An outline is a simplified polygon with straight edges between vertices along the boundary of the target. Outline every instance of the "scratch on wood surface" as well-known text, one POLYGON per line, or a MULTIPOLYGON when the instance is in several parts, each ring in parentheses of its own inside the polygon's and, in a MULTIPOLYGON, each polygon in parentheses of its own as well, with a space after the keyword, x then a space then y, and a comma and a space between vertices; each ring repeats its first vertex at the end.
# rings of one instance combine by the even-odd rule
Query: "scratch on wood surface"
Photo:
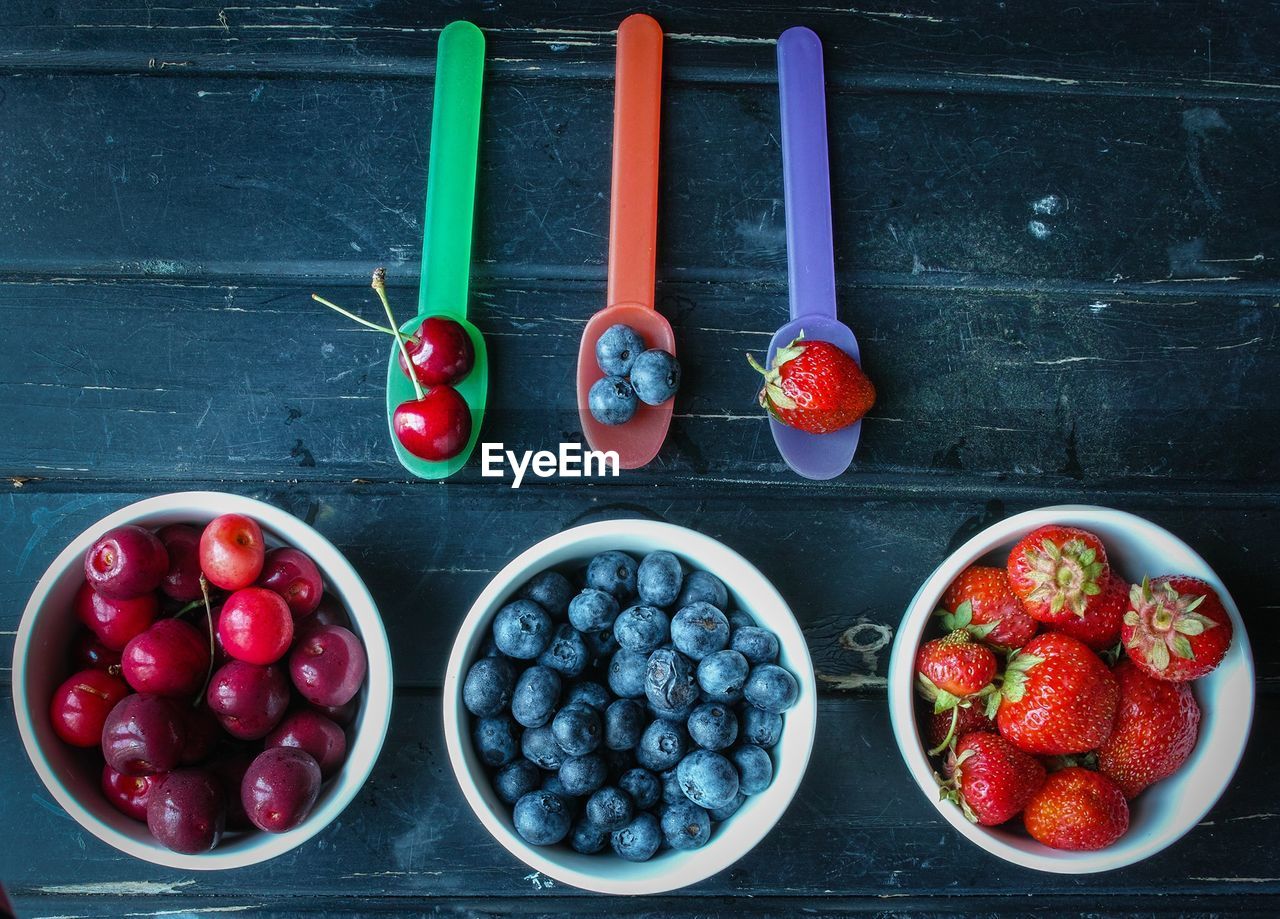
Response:
POLYGON ((123 917, 139 917, 184 916, 197 916, 216 913, 230 913, 264 909, 266 904, 248 904, 244 905, 202 907, 194 909, 171 909, 152 911, 123 913, 123 917))
POLYGON ((817 678, 833 688, 843 690, 856 690, 870 688, 880 689, 887 688, 887 677, 870 674, 860 674, 856 673, 844 674, 830 674, 822 672, 816 672, 817 678))
POLYGON ((1075 79, 1056 77, 1028 75, 1024 74, 996 73, 969 72, 963 71, 944 71, 944 75, 955 76, 1040 82, 1058 85, 1066 85, 1071 86, 1080 85, 1082 81, 1075 79))
POLYGON ((169 882, 124 881, 42 886, 36 889, 44 894, 63 894, 138 895, 172 894, 196 883, 194 878, 182 881, 169 882))

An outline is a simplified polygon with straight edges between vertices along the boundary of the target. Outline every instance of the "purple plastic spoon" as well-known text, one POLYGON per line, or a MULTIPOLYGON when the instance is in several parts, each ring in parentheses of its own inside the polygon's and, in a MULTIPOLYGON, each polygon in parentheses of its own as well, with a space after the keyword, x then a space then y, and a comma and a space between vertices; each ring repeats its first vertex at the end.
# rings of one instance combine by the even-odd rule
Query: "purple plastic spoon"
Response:
MULTIPOLYGON (((811 29, 796 26, 783 33, 778 42, 778 59, 789 280, 790 321, 773 335, 768 353, 769 367, 778 348, 784 347, 802 334, 806 339, 829 341, 860 362, 859 348, 853 332, 837 319, 822 43, 811 29)), ((835 432, 819 435, 799 431, 770 418, 771 431, 779 451, 792 470, 810 479, 825 480, 839 475, 848 468, 859 442, 861 421, 835 432)))

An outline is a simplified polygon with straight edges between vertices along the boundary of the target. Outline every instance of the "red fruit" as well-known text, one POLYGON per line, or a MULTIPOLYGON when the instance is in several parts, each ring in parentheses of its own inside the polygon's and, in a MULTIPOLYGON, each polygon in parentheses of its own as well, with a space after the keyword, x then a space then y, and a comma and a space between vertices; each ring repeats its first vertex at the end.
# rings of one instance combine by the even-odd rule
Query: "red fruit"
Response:
POLYGON ((153 533, 139 526, 127 525, 112 529, 99 538, 89 549, 84 560, 84 568, 87 581, 104 597, 120 600, 138 597, 156 590, 169 567, 167 552, 161 542, 153 533))
POLYGON ((168 569, 160 584, 161 591, 172 599, 183 602, 194 601, 202 596, 199 580, 201 575, 199 552, 201 531, 195 527, 183 524, 173 524, 160 529, 156 535, 167 551, 169 562, 168 569))
POLYGON ((160 606, 158 598, 152 593, 124 600, 110 599, 98 594, 87 581, 79 589, 73 602, 74 613, 83 624, 90 628, 106 648, 115 651, 121 651, 131 639, 147 629, 159 614, 160 606))
POLYGON ((218 618, 218 635, 227 654, 234 658, 251 664, 266 665, 276 662, 288 651, 293 639, 293 619, 288 605, 280 595, 266 588, 250 587, 235 592, 228 597, 218 618))
POLYGON ((950 629, 960 627, 968 629, 974 636, 1000 651, 1007 651, 1022 647, 1035 635, 1039 624, 1027 614, 1019 600, 1011 590, 1005 570, 994 567, 974 565, 964 570, 948 588, 942 599, 942 607, 954 617, 950 620, 944 619, 944 627, 950 629))
POLYGON ((945 785, 943 797, 958 803, 968 820, 985 826, 993 826, 1006 822, 1020 812, 1045 781, 1046 773, 1042 764, 1033 757, 1017 749, 997 734, 980 732, 963 735, 946 763, 949 782, 945 785))
POLYGON ((1119 787, 1105 775, 1082 767, 1069 767, 1050 774, 1043 785, 1026 806, 1023 814, 1025 827, 1032 837, 1043 844, 1057 849, 1082 851, 1102 849, 1116 842, 1128 830, 1129 814, 1127 802, 1119 787))
POLYGON ((1105 549, 1097 536, 1082 529, 1057 525, 1048 525, 1033 531, 1016 544, 1008 559, 1007 572, 1011 588, 1031 617, 1041 622, 1052 623, 1073 616, 1083 616, 1092 599, 1105 587, 1110 572, 1105 549))
POLYGON ((1098 750, 1098 769, 1115 781, 1127 798, 1132 799, 1148 786, 1173 774, 1186 760, 1196 744, 1201 711, 1188 685, 1152 677, 1129 660, 1122 660, 1112 669, 1119 688, 1119 701, 1114 728, 1110 737, 1098 750))
POLYGON ((1021 651, 1011 655, 1002 688, 997 720, 999 733, 1027 753, 1053 756, 1091 751, 1106 741, 1112 730, 1118 698, 1116 680, 1098 656, 1080 641, 1064 634, 1050 632, 1033 638, 1021 651))
POLYGON ((931 640, 919 649, 916 661, 916 668, 921 688, 927 698, 936 699, 938 690, 956 697, 965 697, 979 692, 992 682, 998 668, 998 662, 991 650, 973 640, 969 633, 963 629, 955 629, 943 638, 931 640))
POLYGON ((119 666, 121 657, 120 651, 107 648, 92 631, 82 630, 73 642, 70 654, 71 669, 76 671, 84 669, 95 669, 107 671, 119 666))
POLYGON ((1129 586, 1124 580, 1113 573, 1099 595, 1090 599, 1083 616, 1069 616, 1058 620, 1050 626, 1051 630, 1063 633, 1078 639, 1095 651, 1102 652, 1113 648, 1119 643, 1122 622, 1129 603, 1129 586))
POLYGON ((393 417, 394 433, 403 447, 415 456, 428 461, 443 461, 458 455, 465 447, 471 436, 472 423, 470 411, 465 401, 451 386, 436 386, 419 399, 406 401, 396 408, 393 417))
POLYGON ((258 585, 278 593, 287 603, 295 620, 312 615, 321 601, 324 589, 320 572, 312 559, 299 550, 287 546, 268 551, 258 585))
POLYGON ((1206 675, 1218 666, 1229 648, 1234 633, 1231 620, 1213 588, 1202 580, 1186 576, 1168 575, 1133 586, 1121 630, 1121 640, 1128 655, 1137 665, 1156 678, 1172 681, 1187 681, 1206 675))
POLYGON ((102 738, 103 725, 114 706, 129 693, 129 688, 121 679, 102 670, 88 669, 72 675, 54 692, 50 706, 51 723, 55 733, 65 742, 73 746, 87 748, 99 746, 102 738))
POLYGON ((147 818, 147 805, 152 792, 164 778, 163 774, 138 776, 121 773, 104 763, 100 781, 101 790, 105 798, 119 811, 132 819, 145 822, 147 818))
POLYGON ((950 741, 952 737, 958 738, 974 732, 984 731, 994 733, 996 729, 995 720, 986 713, 986 705, 979 701, 975 701, 967 705, 959 705, 950 710, 930 713, 926 731, 927 740, 931 748, 940 752, 950 741))
MULTIPOLYGON (((418 380, 423 386, 432 387, 459 382, 469 374, 474 365, 474 345, 465 328, 455 320, 438 316, 426 318, 405 344, 418 380)), ((402 350, 399 359, 401 368, 406 376, 410 375, 402 350)))
POLYGON ((764 377, 765 383, 759 395, 759 402, 781 423, 809 433, 822 434, 845 428, 862 418, 874 404, 876 396, 875 388, 854 359, 834 344, 824 341, 806 341, 800 337, 775 353, 772 367, 766 371, 749 355, 748 361, 764 377))
POLYGON ((247 587, 255 582, 262 570, 265 554, 265 545, 261 528, 252 518, 239 514, 226 514, 216 518, 207 525, 200 538, 199 551, 200 567, 209 582, 224 590, 233 591, 247 587))
POLYGON ((126 680, 135 691, 191 700, 202 687, 208 675, 210 662, 209 638, 185 621, 171 618, 158 620, 149 629, 132 639, 125 648, 122 657, 122 672, 126 680))
POLYGON ((334 721, 312 709, 300 709, 287 716, 264 740, 264 748, 283 747, 295 747, 308 753, 317 761, 323 778, 328 778, 340 767, 346 756, 347 743, 345 731, 334 721))

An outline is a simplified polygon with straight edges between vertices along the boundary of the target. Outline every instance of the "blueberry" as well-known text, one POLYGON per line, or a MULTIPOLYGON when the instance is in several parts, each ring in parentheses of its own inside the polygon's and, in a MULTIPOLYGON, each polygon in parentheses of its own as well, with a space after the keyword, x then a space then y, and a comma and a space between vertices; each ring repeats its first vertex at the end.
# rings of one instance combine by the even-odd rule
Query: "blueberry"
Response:
POLYGON ((683 725, 662 719, 658 719, 650 723, 642 735, 640 742, 636 748, 636 757, 641 766, 655 772, 663 772, 677 765, 684 758, 687 747, 683 725))
POLYGON ((714 821, 721 822, 730 818, 737 812, 746 800, 746 796, 739 791, 732 801, 721 807, 709 809, 710 815, 714 821))
POLYGON ((548 570, 540 573, 527 582, 518 593, 520 597, 534 601, 552 616, 560 618, 565 615, 569 603, 574 593, 574 588, 568 579, 561 573, 553 570, 548 570))
POLYGON ((599 668, 607 667, 607 662, 619 647, 611 627, 601 631, 585 632, 580 634, 587 649, 590 660, 589 666, 599 668))
POLYGON ((598 365, 605 374, 617 376, 625 376, 631 372, 632 367, 639 355, 645 351, 645 344, 642 337, 632 328, 623 324, 616 324, 605 331, 596 342, 596 357, 598 365))
POLYGON ((677 850, 690 850, 700 848, 709 841, 711 830, 711 819, 706 810, 688 800, 671 803, 662 811, 661 828, 667 844, 677 850))
POLYGON ((597 422, 609 426, 615 426, 625 424, 633 417, 637 408, 638 400, 629 381, 619 376, 605 376, 595 382, 591 387, 588 394, 588 407, 591 415, 597 422))
POLYGON ((655 551, 645 556, 639 566, 637 578, 637 588, 640 598, 644 603, 659 607, 668 607, 674 603, 679 595, 683 579, 683 565, 675 555, 666 551, 655 551))
POLYGON ((502 607, 495 618, 493 632, 495 643, 500 651, 510 657, 527 660, 535 658, 545 650, 551 641, 552 623, 548 614, 534 601, 519 599, 502 607))
POLYGON ((737 628, 731 638, 730 647, 740 653, 752 664, 776 663, 779 653, 779 642, 775 635, 767 630, 753 626, 737 628))
POLYGON ((595 854, 601 852, 609 842, 609 833, 597 827, 588 819, 584 816, 575 823, 570 834, 570 845, 573 850, 582 854, 595 854))
POLYGON ((586 577, 588 586, 605 592, 620 600, 636 594, 638 565, 634 558, 620 551, 606 551, 593 557, 588 566, 586 577))
POLYGON ((555 671, 540 665, 534 665, 525 670, 517 680, 511 703, 511 712, 516 721, 528 728, 540 727, 549 721, 557 706, 561 690, 561 678, 555 671))
POLYGON ((619 611, 619 605, 616 599, 607 592, 593 588, 587 588, 575 596, 569 605, 568 612, 569 619, 575 629, 585 633, 598 632, 611 629, 619 611))
POLYGON ((730 758, 739 772, 739 790, 744 794, 750 795, 761 792, 771 784, 773 776, 773 762, 768 753, 760 747, 750 744, 744 744, 731 751, 730 758))
POLYGON ((620 698, 642 698, 646 692, 646 674, 648 663, 647 654, 622 648, 617 651, 610 660, 608 672, 608 684, 613 693, 620 698))
POLYGON ((494 788, 500 799, 509 804, 513 804, 523 796, 539 787, 542 777, 541 773, 537 766, 525 759, 518 759, 509 763, 497 772, 493 782, 494 788))
POLYGON ((696 570, 689 573, 686 577, 676 605, 681 608, 697 602, 706 602, 722 610, 728 607, 728 592, 722 581, 710 572, 696 570))
POLYGON ((581 681, 572 685, 565 696, 564 702, 566 706, 580 702, 590 706, 599 712, 603 712, 610 703, 610 698, 607 690, 599 683, 592 681, 581 681))
POLYGON ((606 780, 608 771, 604 759, 594 753, 586 755, 569 757, 563 763, 558 773, 560 781, 566 793, 574 797, 588 795, 603 786, 606 780))
POLYGON ((634 749, 639 742, 647 721, 644 708, 640 703, 632 699, 624 698, 612 702, 604 713, 604 744, 606 748, 617 751, 634 749))
POLYGON ((564 707, 555 715, 551 724, 554 737, 562 750, 572 756, 582 756, 596 750, 601 741, 602 729, 600 716, 595 709, 583 703, 576 703, 564 707))
POLYGON ((514 760, 518 756, 520 748, 520 729, 510 715, 497 716, 477 719, 473 729, 473 739, 477 752, 484 763, 493 768, 501 767, 514 760))
POLYGON ((652 349, 644 352, 636 358, 631 370, 630 381, 637 398, 642 402, 651 405, 659 405, 672 398, 679 388, 681 377, 681 367, 673 355, 661 349, 652 349))
POLYGON ((650 808, 660 800, 662 789, 662 784, 657 776, 649 770, 639 767, 635 767, 622 774, 617 785, 630 796, 636 808, 643 810, 650 808))
POLYGON ((737 609, 726 614, 728 618, 732 629, 751 627, 756 625, 754 618, 743 610, 737 609))
POLYGON ((663 803, 670 804, 679 801, 687 800, 679 784, 677 769, 674 767, 659 774, 661 786, 661 799, 663 803))
POLYGON ((661 711, 677 712, 691 707, 696 701, 698 692, 692 666, 688 659, 675 650, 659 649, 649 655, 645 676, 644 691, 649 703, 661 711))
POLYGON ((568 834, 570 827, 570 816, 565 802, 557 795, 543 791, 534 791, 517 800, 514 810, 514 822, 517 832, 529 843, 535 845, 551 845, 559 842, 568 834))
POLYGON ((694 803, 707 808, 718 808, 730 804, 739 791, 739 778, 735 766, 721 754, 707 750, 695 750, 682 759, 677 768, 677 776, 680 786, 686 797, 694 803))
POLYGON ((676 648, 694 661, 700 661, 710 654, 728 647, 730 636, 729 621, 719 609, 707 602, 697 601, 680 609, 671 621, 671 638, 676 648))
POLYGON ((522 736, 520 745, 523 756, 543 770, 559 770, 566 756, 556 742, 550 726, 543 726, 526 730, 522 736))
POLYGON ((749 664, 742 654, 734 650, 722 650, 706 656, 698 665, 696 672, 696 680, 705 697, 709 700, 724 703, 736 703, 743 698, 743 687, 749 672, 749 664))
POLYGON ((562 623, 555 628, 550 645, 537 659, 539 664, 552 669, 567 677, 575 677, 581 674, 587 665, 588 651, 579 632, 569 623, 562 623))
POLYGON ((630 798, 615 786, 606 786, 593 793, 587 802, 585 812, 588 819, 595 825, 605 830, 615 830, 627 824, 633 817, 633 804, 630 798))
POLYGON ((699 701, 696 696, 686 704, 678 708, 655 705, 651 702, 646 702, 646 710, 651 718, 667 720, 680 724, 684 724, 699 701))
POLYGON ((752 705, 746 705, 740 711, 740 733, 744 741, 767 749, 773 747, 779 740, 783 725, 783 719, 781 715, 764 711, 752 705))
POLYGON ((516 679, 516 671, 510 660, 504 657, 485 657, 476 661, 467 673, 463 688, 463 699, 465 707, 473 714, 479 717, 491 717, 505 710, 510 703, 516 679))
POLYGON ((569 807, 571 811, 576 810, 575 805, 575 799, 569 795, 561 779, 559 771, 546 773, 541 785, 541 790, 555 794, 564 800, 569 807))
POLYGON ((753 705, 767 712, 780 713, 792 707, 798 699, 799 687, 794 677, 786 670, 776 664, 760 664, 752 669, 744 686, 744 698, 753 705))
POLYGON ((668 638, 669 620, 665 613, 651 606, 640 605, 630 607, 622 612, 614 622, 614 636, 622 648, 647 654, 659 647, 668 638))
POLYGON ((662 834, 657 820, 651 813, 646 812, 640 814, 624 827, 613 832, 611 836, 611 844, 616 854, 629 861, 642 862, 652 857, 657 850, 662 840, 662 834))
POLYGON ((719 703, 709 702, 696 707, 688 718, 687 729, 693 742, 705 749, 716 751, 727 749, 736 742, 739 730, 738 720, 732 711, 726 706, 719 703))

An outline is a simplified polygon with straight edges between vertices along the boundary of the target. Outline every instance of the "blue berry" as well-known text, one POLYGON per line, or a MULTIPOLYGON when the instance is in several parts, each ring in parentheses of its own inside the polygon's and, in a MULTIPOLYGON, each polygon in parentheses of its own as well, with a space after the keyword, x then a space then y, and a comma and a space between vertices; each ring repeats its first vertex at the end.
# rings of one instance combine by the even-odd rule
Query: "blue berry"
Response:
POLYGON ((636 594, 637 587, 638 565, 634 558, 623 552, 610 550, 599 554, 592 558, 588 566, 586 577, 588 586, 607 593, 620 600, 636 594))
POLYGON ((776 664, 760 664, 752 669, 744 686, 744 696, 749 703, 765 711, 778 714, 792 707, 798 699, 799 687, 794 677, 786 670, 776 664))
POLYGON ((688 800, 673 802, 662 811, 661 828, 666 841, 674 850, 691 850, 703 847, 711 836, 711 819, 706 810, 688 800))
POLYGON ((576 799, 569 795, 565 788, 558 771, 546 773, 541 785, 541 790, 555 794, 565 801, 571 812, 576 812, 576 799))
POLYGON ((607 766, 601 757, 593 753, 588 755, 568 757, 563 763, 558 773, 561 784, 567 794, 576 797, 590 794, 603 786, 607 776, 607 766))
POLYGON ((493 768, 501 767, 512 761, 518 756, 520 748, 520 731, 514 720, 508 714, 478 719, 473 728, 473 740, 478 754, 484 763, 493 768))
POLYGON ((535 658, 545 651, 551 640, 552 624, 550 617, 539 605, 529 600, 519 599, 502 607, 495 618, 493 632, 495 643, 501 652, 512 658, 530 660, 535 658))
POLYGON ((625 826, 632 818, 634 812, 632 800, 616 786, 606 786, 593 793, 587 802, 585 812, 588 819, 599 828, 612 831, 625 826))
POLYGON ((576 703, 564 707, 554 716, 551 725, 557 743, 564 752, 572 756, 581 756, 593 752, 600 745, 602 732, 601 719, 596 710, 583 703, 576 703))
POLYGON ((676 393, 679 387, 681 378, 681 367, 674 356, 662 349, 652 349, 639 354, 631 368, 630 381, 637 398, 642 402, 651 405, 659 405, 671 399, 676 393))
POLYGON ((659 607, 668 607, 674 603, 679 595, 683 580, 683 565, 675 555, 666 551, 656 551, 647 555, 641 562, 638 570, 637 587, 640 598, 644 603, 659 607))
POLYGON ((744 794, 750 795, 760 793, 771 784, 773 776, 773 761, 765 750, 755 745, 745 744, 731 751, 730 758, 739 772, 739 790, 744 794))
POLYGON ((718 808, 730 804, 739 791, 739 777, 736 769, 730 761, 720 754, 707 750, 695 750, 682 759, 677 768, 677 776, 680 786, 686 797, 694 803, 706 808, 718 808))
POLYGON ((597 827, 588 819, 584 816, 575 823, 570 834, 570 845, 573 850, 582 854, 595 854, 601 852, 609 843, 609 833, 597 827))
POLYGON ((657 820, 651 813, 646 812, 640 814, 625 826, 613 832, 611 836, 611 844, 616 854, 629 861, 638 862, 646 861, 654 855, 662 840, 662 834, 657 820))
POLYGON ((677 770, 674 766, 658 775, 662 786, 661 795, 661 802, 669 804, 679 801, 687 800, 679 784, 677 770))
POLYGON ((569 623, 561 623, 556 628, 549 646, 537 659, 539 664, 550 668, 567 677, 575 677, 581 674, 587 665, 588 651, 579 632, 569 623))
POLYGON ((614 637, 612 627, 600 631, 584 632, 581 636, 590 658, 589 666, 599 669, 607 666, 607 662, 618 649, 619 645, 614 637))
POLYGON ((628 770, 619 777, 618 786, 630 796, 636 808, 643 810, 650 808, 660 800, 662 789, 662 784, 657 776, 652 772, 639 766, 628 770))
POLYGON ((635 330, 625 324, 616 324, 605 331, 596 342, 596 357, 598 365, 606 375, 625 376, 630 373, 636 360, 645 350, 644 340, 635 330))
POLYGON ((696 673, 696 680, 705 697, 712 701, 730 704, 740 701, 743 697, 743 687, 749 673, 749 664, 742 654, 734 650, 722 650, 706 656, 698 665, 696 673))
POLYGON ((730 818, 737 812, 746 800, 746 796, 739 791, 732 801, 721 807, 713 808, 709 809, 710 815, 714 821, 721 822, 730 818))
POLYGON ((575 596, 569 605, 568 612, 569 619, 575 629, 585 633, 600 632, 607 629, 611 629, 619 611, 619 604, 613 596, 605 591, 593 588, 587 588, 575 596))
POLYGON ((501 768, 494 777, 494 788, 500 799, 509 804, 513 804, 526 794, 539 788, 542 776, 537 766, 525 759, 518 759, 501 768))
POLYGON ((472 665, 464 681, 463 692, 464 705, 471 713, 479 717, 491 717, 505 710, 511 701, 516 678, 515 666, 505 657, 483 657, 472 665))
POLYGON ((731 638, 730 647, 738 652, 752 664, 776 663, 779 653, 779 641, 773 633, 761 628, 750 626, 736 629, 731 638))
POLYGON ((645 696, 646 682, 646 671, 648 658, 645 654, 623 648, 618 650, 611 659, 608 671, 608 684, 614 695, 620 698, 636 698, 645 696))
POLYGON ((633 699, 623 698, 612 702, 606 710, 604 717, 604 744, 608 749, 617 751, 634 749, 639 742, 646 724, 645 708, 633 699))
POLYGON ((719 609, 707 602, 699 601, 679 609, 671 623, 671 638, 676 648, 694 661, 700 661, 710 654, 728 647, 730 636, 730 627, 727 619, 719 609))
POLYGON ((692 667, 688 659, 675 650, 660 649, 649 655, 644 682, 644 692, 650 704, 660 711, 678 712, 691 707, 696 701, 698 691, 692 667))
POLYGON ((571 583, 562 573, 552 570, 542 572, 531 579, 520 590, 519 596, 535 602, 551 615, 558 618, 565 615, 569 603, 575 592, 571 583))
POLYGON ((701 704, 692 711, 687 723, 687 729, 693 742, 707 750, 717 751, 727 749, 736 742, 739 730, 737 718, 728 707, 714 702, 701 704))
POLYGON ((662 719, 658 719, 648 724, 636 749, 636 757, 640 765, 654 772, 663 772, 677 765, 684 758, 687 747, 683 725, 662 719))
POLYGON ((536 791, 525 795, 517 801, 514 810, 514 822, 517 832, 529 843, 535 845, 551 845, 559 842, 568 834, 570 827, 570 815, 565 802, 557 795, 543 791, 536 791))
POLYGON ((766 749, 773 747, 779 740, 783 725, 783 719, 781 715, 763 711, 753 705, 745 705, 740 712, 740 732, 744 741, 766 749))
POLYGON ((728 607, 728 593, 726 587, 719 578, 707 571, 696 570, 689 573, 686 577, 676 605, 681 608, 697 602, 707 602, 721 610, 728 607))
POLYGON ((614 622, 614 636, 622 648, 647 654, 660 646, 668 638, 669 622, 666 614, 651 606, 640 605, 630 607, 622 612, 614 622))
POLYGON ((542 769, 552 771, 559 770, 566 756, 556 742, 549 724, 543 726, 526 730, 521 738, 520 748, 523 756, 542 769))
POLYGON ((756 624, 754 619, 751 615, 740 609, 736 609, 726 614, 732 629, 736 629, 750 627, 754 627, 756 624))
POLYGON ((605 376, 595 382, 591 387, 588 394, 588 406, 590 414, 599 423, 610 426, 622 425, 629 421, 636 412, 638 400, 629 381, 619 376, 605 376))
POLYGON ((535 665, 525 670, 517 680, 511 703, 511 712, 516 721, 527 728, 540 727, 549 721, 558 704, 561 690, 561 678, 555 671, 540 665, 535 665))
POLYGON ((610 704, 610 698, 607 690, 599 683, 592 681, 581 681, 571 686, 564 698, 565 706, 581 702, 595 709, 599 712, 603 712, 610 704))

